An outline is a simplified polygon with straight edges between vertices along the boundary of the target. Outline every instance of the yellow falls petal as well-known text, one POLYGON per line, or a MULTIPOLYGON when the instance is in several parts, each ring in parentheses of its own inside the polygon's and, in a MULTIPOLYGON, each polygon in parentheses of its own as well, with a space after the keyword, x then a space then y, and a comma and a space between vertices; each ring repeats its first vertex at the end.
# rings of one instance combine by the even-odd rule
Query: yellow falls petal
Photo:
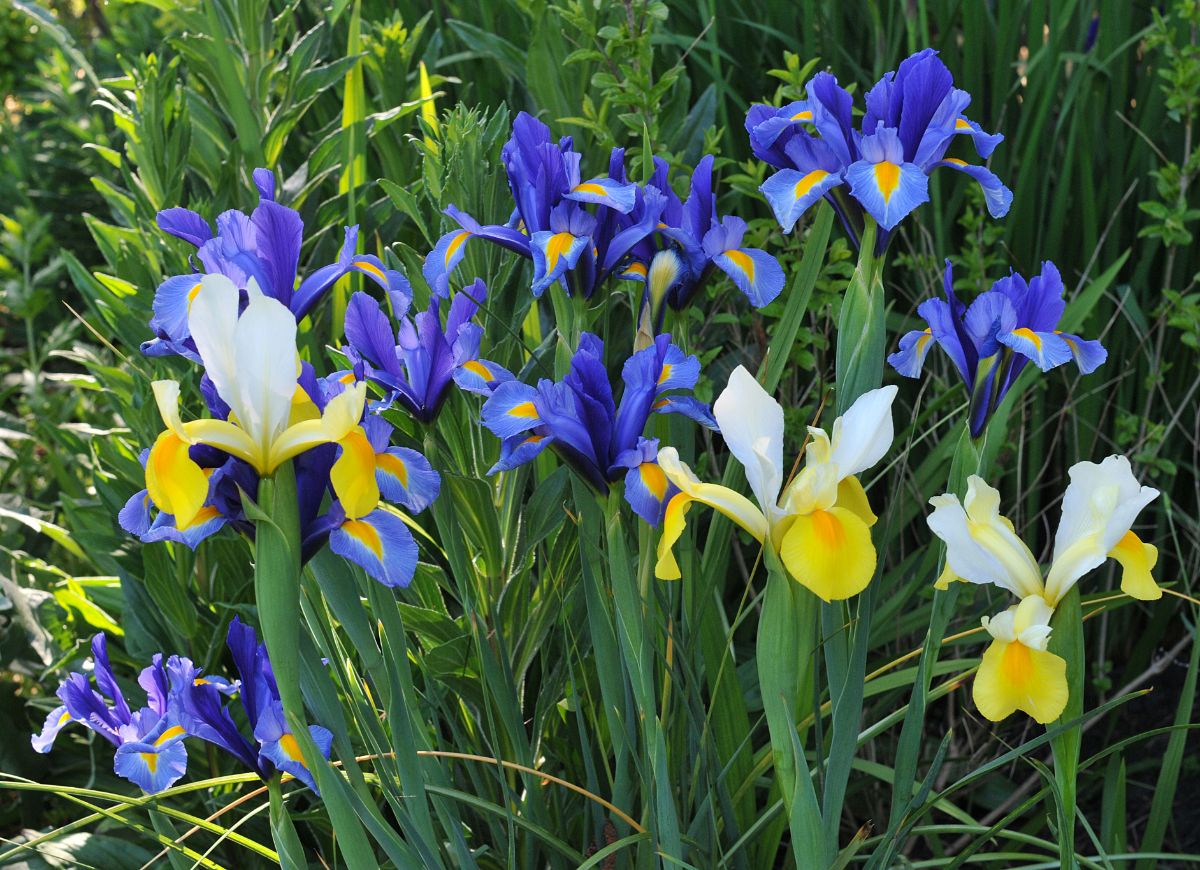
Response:
POLYGON ((835 505, 849 510, 861 519, 869 528, 875 524, 878 518, 872 510, 866 492, 857 476, 850 476, 840 481, 837 488, 837 497, 835 505))
POLYGON ((146 466, 146 484, 149 496, 159 509, 174 516, 178 528, 187 528, 201 510, 207 498, 209 483, 207 475, 189 456, 189 445, 170 429, 159 435, 151 449, 146 466))
POLYGON ((202 443, 215 447, 249 463, 260 473, 264 473, 265 461, 258 446, 245 431, 232 422, 214 419, 202 419, 184 423, 182 428, 188 440, 192 443, 202 443))
POLYGON ((330 479, 336 494, 347 517, 352 520, 364 517, 378 506, 380 495, 375 475, 375 452, 360 426, 338 442, 342 448, 341 454, 331 468, 330 479))
POLYGON ((272 443, 265 473, 270 474, 284 462, 320 444, 340 441, 358 425, 361 419, 366 397, 366 383, 358 383, 348 387, 328 402, 320 418, 305 420, 290 426, 272 443))
POLYGON ((1033 649, 1017 641, 1009 642, 994 640, 985 652, 973 684, 973 698, 981 714, 990 721, 998 722, 1019 710, 1028 714, 1037 722, 1044 725, 1057 720, 1062 714, 1068 699, 1068 690, 1065 660, 1050 652, 1033 649))
POLYGON ((655 574, 658 579, 667 580, 680 580, 681 572, 673 553, 673 546, 681 536, 686 526, 686 514, 693 499, 685 493, 678 493, 669 501, 665 511, 662 534, 658 544, 655 574))
POLYGON ((1161 598, 1163 593, 1154 580, 1151 573, 1157 561, 1158 551, 1154 545, 1144 543, 1134 532, 1128 531, 1108 555, 1115 559, 1122 567, 1121 591, 1136 599, 1149 601, 1161 598))
POLYGON ((865 589, 874 575, 876 564, 876 553, 868 527, 862 518, 847 508, 834 506, 828 510, 817 510, 796 517, 782 541, 779 554, 791 576, 826 602, 850 598, 865 589))
POLYGON ((948 562, 944 568, 941 574, 934 584, 935 589, 942 591, 947 591, 953 582, 969 582, 956 575, 948 562))

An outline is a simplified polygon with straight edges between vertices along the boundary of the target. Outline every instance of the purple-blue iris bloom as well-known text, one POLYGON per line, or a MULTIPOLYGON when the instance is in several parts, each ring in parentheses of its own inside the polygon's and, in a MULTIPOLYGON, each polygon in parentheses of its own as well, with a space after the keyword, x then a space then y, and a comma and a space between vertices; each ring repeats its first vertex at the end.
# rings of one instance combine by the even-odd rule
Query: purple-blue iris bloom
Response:
MULTIPOLYGON (((673 192, 667 162, 655 157, 655 171, 646 187, 639 190, 634 210, 627 216, 616 216, 615 221, 627 228, 648 220, 654 229, 630 248, 630 262, 622 268, 621 278, 642 281, 646 286, 642 309, 649 312, 654 331, 661 328, 665 301, 672 309, 682 309, 709 278, 715 266, 729 276, 756 309, 765 306, 778 296, 786 282, 783 270, 776 259, 762 250, 741 246, 747 224, 737 217, 718 218, 712 180, 713 156, 704 156, 691 175, 686 202, 673 192)), ((624 165, 615 163, 609 170, 624 176, 624 165)))
POLYGON ((148 793, 156 793, 170 787, 186 772, 187 754, 183 741, 187 733, 165 693, 155 691, 155 686, 165 684, 166 678, 160 656, 140 675, 139 684, 147 690, 147 705, 137 710, 132 710, 115 678, 109 661, 105 635, 99 634, 92 639, 93 679, 99 691, 93 688, 86 675, 79 673, 70 673, 56 691, 61 704, 49 712, 41 733, 32 737, 31 744, 38 753, 48 753, 61 729, 72 722, 81 724, 115 745, 114 771, 148 793))
POLYGON ((511 137, 501 151, 515 207, 506 225, 483 225, 451 204, 445 211, 461 228, 444 235, 426 258, 422 274, 436 295, 448 295, 448 278, 465 254, 467 241, 478 236, 534 261, 533 291, 540 296, 550 285, 561 281, 569 293, 587 298, 615 270, 633 244, 655 227, 650 218, 633 226, 618 226, 608 213, 627 214, 634 208, 637 192, 636 186, 612 174, 583 180, 580 154, 574 150, 571 136, 554 143, 548 126, 522 111, 514 122, 511 137), (595 215, 585 206, 596 206, 595 215))
POLYGON ((482 421, 501 441, 501 455, 491 473, 511 469, 531 460, 549 446, 599 492, 606 492, 611 484, 624 478, 626 499, 643 519, 657 526, 671 494, 666 478, 656 463, 657 443, 642 436, 653 413, 680 413, 713 430, 717 426, 708 407, 691 396, 676 393, 693 389, 701 371, 697 357, 686 355, 665 334, 657 336, 652 345, 628 357, 622 369, 623 392, 618 406, 603 359, 604 343, 592 333, 583 333, 566 377, 561 381, 541 380, 535 387, 513 379, 499 384, 483 406, 482 421))
POLYGON ((891 231, 909 214, 928 199, 928 177, 935 169, 946 168, 962 172, 980 183, 990 215, 996 219, 1008 213, 1012 192, 985 166, 945 156, 958 135, 969 135, 981 160, 986 160, 1004 137, 987 133, 963 115, 971 96, 953 85, 953 76, 931 48, 908 57, 896 71, 887 73, 866 93, 861 129, 853 128, 851 96, 830 73, 820 73, 807 84, 807 99, 778 108, 766 105, 752 105, 745 122, 754 155, 780 169, 760 187, 785 232, 790 232, 799 217, 822 197, 834 206, 854 243, 858 245, 865 211, 882 227, 875 250, 884 251, 891 231))
POLYGON ((981 294, 967 307, 954 294, 952 266, 947 258, 944 276, 945 299, 928 299, 918 307, 918 314, 929 324, 926 329, 909 332, 900 339, 899 350, 887 359, 900 375, 918 378, 933 341, 944 348, 970 395, 970 434, 977 438, 1025 365, 1032 360, 1043 372, 1073 360, 1083 374, 1088 374, 1105 362, 1108 354, 1099 342, 1058 331, 1057 327, 1065 309, 1064 288, 1058 269, 1049 261, 1043 263, 1041 274, 1028 281, 1015 272, 995 282, 991 290, 981 294))
POLYGON ((252 279, 264 293, 284 303, 299 321, 306 316, 338 279, 353 271, 364 274, 394 295, 412 295, 407 279, 399 272, 388 268, 374 255, 356 253, 358 226, 347 227, 344 242, 336 262, 315 270, 296 286, 297 271, 305 226, 298 212, 276 202, 274 176, 270 170, 259 168, 252 173, 261 199, 251 215, 237 210, 225 211, 216 218, 216 235, 206 220, 194 211, 180 206, 160 211, 156 219, 160 229, 197 247, 192 273, 167 278, 156 290, 150 326, 157 337, 142 344, 142 352, 151 356, 182 355, 200 363, 188 326, 188 313, 202 274, 224 274, 243 290, 252 279))
MULTIPOLYGON (((227 634, 227 643, 240 678, 236 687, 253 739, 247 738, 234 722, 225 697, 231 691, 211 677, 201 677, 189 660, 173 656, 167 664, 171 705, 188 736, 199 738, 223 749, 266 780, 277 770, 290 774, 316 792, 314 778, 286 721, 276 682, 265 645, 259 643, 255 630, 234 617, 227 634)), ((333 735, 321 725, 309 725, 310 735, 324 757, 329 756, 333 735)))
POLYGON ((385 406, 396 402, 424 423, 432 422, 442 407, 452 381, 473 392, 486 394, 499 380, 512 377, 500 365, 478 358, 483 329, 471 321, 488 296, 485 282, 479 279, 454 295, 444 325, 441 312, 442 299, 431 297, 429 308, 410 317, 406 306, 393 297, 392 307, 398 326, 394 331, 391 321, 374 298, 365 293, 355 293, 348 304, 345 321, 345 332, 348 345, 343 351, 353 365, 355 375, 378 385, 389 393, 385 406))

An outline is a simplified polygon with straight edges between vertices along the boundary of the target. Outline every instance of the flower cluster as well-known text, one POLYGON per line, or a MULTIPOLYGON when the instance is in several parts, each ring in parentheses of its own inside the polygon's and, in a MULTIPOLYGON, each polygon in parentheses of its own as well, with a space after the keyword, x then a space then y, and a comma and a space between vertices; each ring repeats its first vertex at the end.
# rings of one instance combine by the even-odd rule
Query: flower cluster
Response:
POLYGON ((550 447, 599 492, 607 492, 611 483, 624 478, 626 500, 641 518, 656 526, 673 491, 656 461, 658 441, 643 436, 652 414, 678 413, 714 430, 717 426, 708 407, 691 396, 680 393, 694 388, 701 368, 697 358, 683 353, 665 334, 657 337, 650 346, 634 353, 622 366, 623 391, 618 405, 604 362, 604 344, 597 336, 584 332, 567 374, 560 382, 542 378, 535 388, 506 374, 482 407, 482 423, 501 440, 501 454, 491 473, 517 468, 550 447))
POLYGON ((1057 268, 1050 261, 1044 262, 1041 274, 1028 281, 1015 272, 995 282, 991 290, 980 295, 967 307, 955 296, 951 263, 947 259, 944 277, 945 300, 931 298, 920 305, 917 313, 929 324, 924 330, 911 331, 900 339, 899 350, 887 360, 903 377, 918 378, 933 341, 939 344, 950 358, 971 399, 969 422, 971 437, 979 437, 994 412, 1027 363, 1032 361, 1043 372, 1073 360, 1084 375, 1092 372, 1106 360, 1108 354, 1098 341, 1083 339, 1056 329, 1065 311, 1064 287, 1057 268))
POLYGON ((588 298, 611 275, 647 281, 649 305, 657 312, 662 299, 669 297, 673 307, 682 307, 715 267, 727 273, 757 308, 767 304, 783 290, 784 274, 776 259, 763 251, 741 246, 746 225, 737 218, 718 219, 712 187, 712 157, 705 157, 692 175, 689 198, 683 203, 671 188, 666 162, 656 158, 653 178, 643 187, 627 181, 623 149, 612 150, 608 175, 581 180, 582 159, 569 136, 554 144, 548 126, 523 112, 513 124, 512 136, 501 152, 515 207, 505 225, 484 225, 452 205, 445 212, 461 227, 443 236, 424 262, 424 276, 436 293, 447 294, 449 276, 465 255, 467 242, 477 236, 534 261, 532 292, 539 297, 554 283, 561 283, 568 293, 588 298))
MULTIPOLYGON (((146 696, 146 706, 132 710, 110 666, 105 635, 96 635, 92 642, 94 684, 82 673, 70 673, 56 692, 62 704, 50 711, 42 731, 31 739, 33 748, 40 753, 49 753, 59 732, 70 723, 79 723, 115 745, 114 772, 151 794, 171 787, 187 772, 187 738, 200 739, 221 748, 265 780, 279 771, 292 775, 316 792, 315 782, 294 734, 289 729, 265 647, 259 643, 255 631, 234 617, 226 639, 240 678, 234 681, 203 673, 190 659, 174 655, 165 660, 158 653, 137 679, 146 696), (252 737, 247 737, 234 721, 230 706, 237 695, 252 737)), ((319 725, 309 725, 310 737, 324 756, 328 757, 333 736, 319 725)))
POLYGON ((1050 619, 1057 605, 1082 577, 1112 557, 1123 567, 1121 590, 1138 600, 1156 600, 1163 594, 1150 574, 1157 560, 1157 548, 1141 541, 1131 528, 1141 510, 1159 495, 1158 491, 1135 481, 1128 458, 1112 455, 1100 463, 1080 462, 1069 470, 1070 483, 1064 495, 1051 563, 1044 576, 1033 553, 1016 534, 1012 523, 1000 513, 1000 493, 978 476, 970 477, 965 501, 948 492, 930 499, 934 509, 928 518, 929 527, 947 545, 947 570, 938 583, 943 587, 956 579, 978 584, 993 584, 1015 595, 1020 602, 982 623, 994 640, 985 653, 972 689, 976 705, 985 717, 996 722, 1021 709, 1043 725, 1059 718, 1068 700, 1066 661, 1048 650, 1050 619))
POLYGON ((789 232, 803 213, 823 197, 832 204, 856 245, 860 239, 866 214, 884 230, 877 241, 877 250, 885 249, 890 232, 910 213, 929 199, 928 176, 939 167, 962 172, 981 184, 991 217, 998 218, 1008 213, 1012 197, 1010 190, 985 166, 946 155, 957 136, 970 137, 980 158, 986 160, 1004 137, 987 133, 963 114, 970 102, 970 95, 954 86, 953 77, 934 50, 926 49, 907 58, 896 71, 886 73, 866 94, 860 130, 853 126, 853 98, 830 73, 818 73, 807 85, 807 99, 780 107, 753 105, 746 118, 746 127, 754 155, 779 170, 760 187, 785 232, 789 232))

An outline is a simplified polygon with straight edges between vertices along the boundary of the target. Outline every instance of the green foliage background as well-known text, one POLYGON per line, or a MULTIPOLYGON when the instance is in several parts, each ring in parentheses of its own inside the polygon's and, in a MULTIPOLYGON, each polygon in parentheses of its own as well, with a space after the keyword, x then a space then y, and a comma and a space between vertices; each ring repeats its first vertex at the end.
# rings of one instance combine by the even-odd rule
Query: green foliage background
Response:
MULTIPOLYGON (((448 202, 497 223, 511 208, 498 154, 516 110, 532 111, 575 140, 596 172, 620 144, 636 177, 656 153, 683 169, 716 152, 725 212, 750 218, 753 242, 774 252, 808 300, 752 312, 732 286, 717 285, 677 323, 677 334, 706 364, 699 395, 708 400, 737 363, 756 367, 790 318, 800 317, 798 338, 775 375, 793 434, 811 420, 833 380, 833 328, 854 255, 818 216, 783 237, 756 190, 765 168, 751 160, 741 121, 751 101, 792 99, 820 67, 862 87, 924 45, 938 47, 984 128, 1006 134, 990 165, 1016 194, 1007 219, 990 223, 972 186, 935 175, 929 205, 903 226, 885 279, 889 336, 910 328, 917 303, 937 291, 946 255, 967 292, 1052 258, 1068 283, 1068 321, 1109 348, 1109 363, 1085 380, 1064 369, 1016 388, 992 427, 991 475, 1036 553, 1046 555, 1067 466, 1122 451, 1163 495, 1142 518, 1139 534, 1160 547, 1159 582, 1192 596, 1197 569, 1200 297, 1192 232, 1198 212, 1199 4, 1072 0, 856 2, 801 0, 312 2, 271 0, 15 3, 0 8, 0 577, 1 771, 50 785, 0 793, 0 863, 139 867, 183 831, 256 787, 218 756, 196 753, 189 781, 211 777, 210 787, 170 795, 155 810, 112 803, 129 788, 113 777, 104 748, 78 735, 45 758, 27 750, 63 670, 80 665, 94 630, 122 635, 120 663, 130 677, 154 651, 177 651, 221 671, 224 627, 235 613, 254 617, 248 547, 231 536, 207 541, 198 552, 137 544, 115 526, 116 511, 140 485, 137 453, 159 430, 148 382, 185 367, 139 355, 156 284, 186 267, 185 250, 154 227, 157 210, 182 203, 207 215, 253 204, 252 168, 281 169, 284 200, 306 219, 305 264, 331 261, 346 223, 361 223, 367 247, 420 283, 420 260, 442 231, 448 202), (437 135, 420 119, 417 61, 430 69, 440 121, 437 135)), ((665 866, 730 867, 802 866, 773 793, 753 657, 764 579, 750 544, 705 547, 730 532, 699 524, 695 565, 706 584, 654 584, 657 615, 641 648, 665 732, 658 752, 640 728, 621 600, 598 597, 596 571, 612 543, 589 539, 568 473, 548 466, 486 482, 497 444, 477 426, 478 404, 456 393, 434 429, 397 421, 445 475, 413 588, 395 597, 331 559, 316 559, 304 585, 306 699, 316 718, 334 730, 374 861, 395 866, 655 866, 650 840, 587 797, 511 766, 538 769, 600 795, 681 848, 665 866), (417 752, 464 752, 472 761, 417 752)), ((946 644, 913 754, 920 791, 910 804, 892 795, 916 661, 907 658, 867 683, 859 746, 837 832, 846 864, 1059 866, 1053 784, 1039 730, 1018 716, 997 727, 979 719, 964 687, 981 649, 978 633, 946 644)), ((1085 725, 1076 848, 1082 866, 1188 866, 1200 852, 1200 768, 1189 736, 1198 668, 1194 605, 1176 596, 1148 605, 1108 597, 1117 580, 1106 568, 1085 582, 1086 710, 1125 699, 1085 725)), ((901 384, 897 448, 868 489, 883 520, 866 670, 871 674, 922 646, 939 555, 922 521, 928 496, 945 489, 964 398, 940 362, 922 382, 901 384)), ((513 259, 476 245, 463 267, 488 278, 488 357, 520 367, 529 275, 513 259)), ((223 814, 167 855, 177 865, 249 866, 270 859, 222 830, 269 847, 264 793, 223 814)), ((332 866, 346 848, 321 805, 299 790, 289 798, 306 847, 332 866)), ((715 480, 727 461, 720 444, 672 429, 672 440, 715 480)), ((981 588, 964 592, 947 631, 969 631, 999 600, 981 588)), ((335 305, 315 314, 302 340, 313 359, 338 343, 335 305)), ((607 339, 619 346, 633 331, 618 313, 607 339)), ((628 545, 645 556, 654 542, 645 530, 628 545)), ((829 721, 816 717, 813 740, 829 743, 829 721)))

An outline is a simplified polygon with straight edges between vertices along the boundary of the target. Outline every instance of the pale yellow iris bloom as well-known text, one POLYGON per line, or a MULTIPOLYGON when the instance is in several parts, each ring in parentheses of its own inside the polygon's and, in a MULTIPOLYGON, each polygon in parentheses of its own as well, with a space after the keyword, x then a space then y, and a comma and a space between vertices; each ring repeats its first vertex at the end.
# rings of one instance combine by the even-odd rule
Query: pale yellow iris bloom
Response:
POLYGON ((1081 462, 1071 468, 1049 569, 1044 576, 1035 556, 1016 533, 1012 523, 999 512, 1000 494, 976 475, 969 478, 966 497, 961 503, 956 495, 944 494, 931 499, 934 510, 927 520, 932 531, 947 544, 947 570, 937 584, 942 588, 955 579, 978 584, 994 584, 1014 594, 1021 603, 983 623, 993 638, 974 681, 973 695, 982 715, 995 722, 1021 709, 1043 725, 1060 717, 1067 700, 1065 661, 1046 650, 1052 611, 1079 579, 1111 557, 1123 565, 1121 591, 1140 600, 1156 600, 1163 595, 1150 573, 1157 560, 1157 548, 1142 542, 1130 528, 1141 510, 1158 495, 1158 490, 1138 484, 1127 457, 1110 456, 1101 463, 1081 462))
POLYGON ((670 446, 660 450, 657 461, 669 480, 680 490, 667 505, 655 574, 661 579, 678 579, 681 573, 672 551, 686 524, 686 513, 692 502, 705 504, 726 516, 778 554, 790 575, 825 601, 844 600, 864 590, 874 574, 877 559, 869 530, 876 520, 857 475, 882 459, 893 439, 891 405, 897 391, 893 385, 863 394, 832 427, 832 435, 811 426, 805 466, 786 488, 783 461, 784 411, 745 368, 739 366, 714 404, 713 412, 731 454, 742 464, 758 505, 725 486, 701 482, 670 446))
POLYGON ((207 373, 222 400, 232 409, 228 420, 206 419, 182 422, 178 409, 180 386, 175 380, 154 381, 153 390, 166 428, 153 445, 146 466, 147 493, 158 508, 174 516, 178 528, 185 529, 197 518, 209 494, 207 473, 189 458, 189 445, 206 444, 246 461, 262 476, 270 476, 282 463, 320 444, 341 441, 357 429, 365 404, 365 384, 354 384, 328 402, 322 414, 298 385, 300 369, 295 318, 283 304, 263 294, 252 280, 248 288, 249 303, 239 317, 239 289, 223 275, 205 275, 189 310, 189 329, 207 373))

